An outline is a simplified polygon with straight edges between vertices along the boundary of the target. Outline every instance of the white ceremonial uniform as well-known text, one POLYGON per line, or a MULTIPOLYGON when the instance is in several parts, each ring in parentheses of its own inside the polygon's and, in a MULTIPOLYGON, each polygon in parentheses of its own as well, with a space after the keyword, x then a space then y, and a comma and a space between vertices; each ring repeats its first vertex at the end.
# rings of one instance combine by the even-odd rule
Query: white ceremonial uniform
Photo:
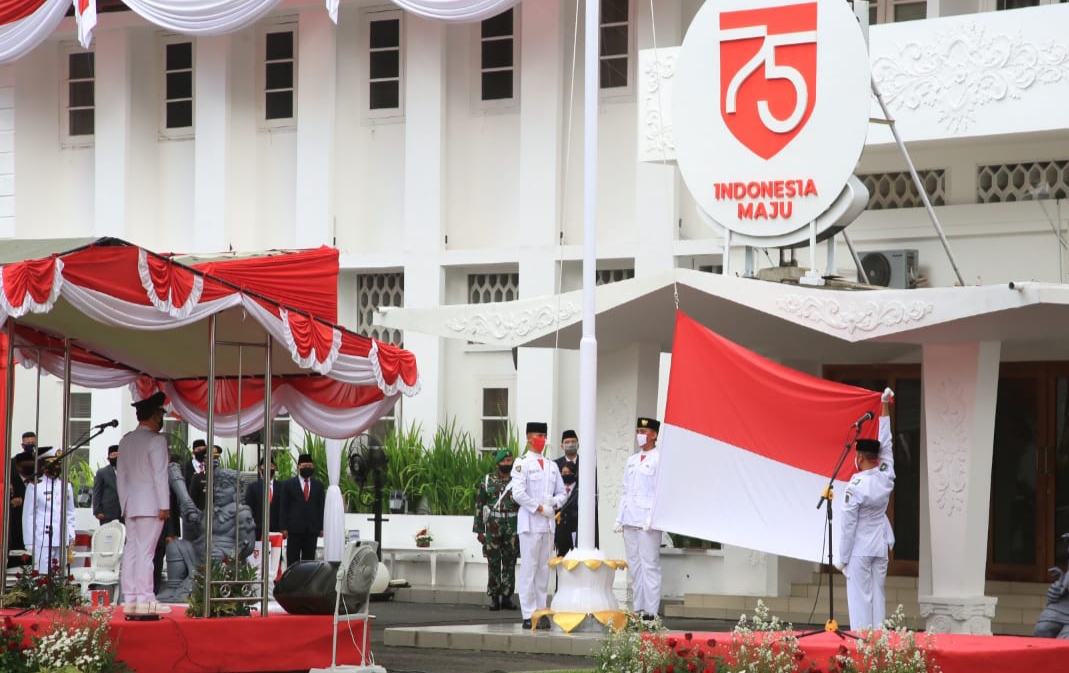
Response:
POLYGON ((884 587, 888 564, 888 550, 893 546, 895 539, 892 527, 886 514, 895 479, 890 418, 882 415, 879 420, 879 464, 875 467, 855 474, 846 488, 841 515, 841 539, 839 561, 846 574, 850 628, 854 630, 882 627, 886 614, 884 587))
POLYGON ((34 569, 41 573, 48 573, 53 560, 58 561, 61 567, 66 567, 66 559, 59 559, 59 548, 65 531, 67 545, 73 544, 75 537, 75 507, 72 488, 68 482, 66 486, 67 505, 65 527, 62 518, 62 502, 59 497, 62 481, 43 475, 38 483, 28 483, 24 498, 22 522, 24 542, 33 557, 34 569))
POLYGON ((622 526, 628 570, 632 587, 632 607, 635 612, 657 615, 660 603, 662 574, 660 563, 660 546, 663 532, 650 528, 652 508, 657 496, 657 474, 659 466, 660 449, 657 447, 631 455, 628 459, 625 468, 622 491, 616 525, 622 526))
POLYGON ((530 619, 535 610, 546 608, 549 573, 549 563, 555 527, 554 511, 566 501, 565 489, 556 462, 530 450, 515 463, 511 474, 512 498, 520 507, 517 518, 517 526, 520 548, 521 567, 517 580, 517 588, 523 619, 530 619), (541 504, 544 513, 536 512, 541 504))
POLYGON ((153 557, 163 524, 159 516, 160 510, 170 510, 169 489, 167 467, 169 456, 167 439, 162 435, 140 425, 125 435, 119 443, 120 459, 117 466, 117 487, 127 533, 121 573, 121 580, 124 602, 148 604, 156 601, 153 586, 153 557))

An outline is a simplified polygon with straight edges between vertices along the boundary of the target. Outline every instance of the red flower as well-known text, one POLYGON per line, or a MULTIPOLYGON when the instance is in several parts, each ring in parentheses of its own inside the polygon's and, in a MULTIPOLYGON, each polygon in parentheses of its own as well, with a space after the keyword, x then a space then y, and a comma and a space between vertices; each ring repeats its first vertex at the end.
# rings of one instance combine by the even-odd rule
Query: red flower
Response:
POLYGON ((678 641, 674 638, 670 638, 667 640, 667 644, 669 648, 675 648, 678 641))
POLYGON ((665 673, 674 673, 674 668, 672 664, 668 664, 665 668, 665 673))
POLYGON ((26 554, 25 553, 21 555, 21 559, 25 564, 25 562, 29 562, 31 560, 31 556, 28 554, 26 554))
POLYGON ((715 648, 717 644, 717 641, 713 638, 709 638, 706 642, 707 646, 711 648, 715 648))
POLYGON ((59 560, 57 559, 52 559, 52 564, 50 564, 54 567, 58 567, 60 564, 59 560))
POLYGON ((689 663, 687 667, 688 671, 691 673, 695 673, 697 670, 697 666, 693 663, 689 663))
POLYGON ((71 574, 67 576, 67 581, 69 582, 73 582, 75 578, 74 578, 73 574, 71 574))
POLYGON ((40 573, 39 572, 38 570, 34 569, 31 572, 30 576, 33 577, 38 577, 40 573))
POLYGON ((47 578, 43 577, 39 577, 37 581, 38 586, 45 586, 49 583, 48 582, 47 578))
POLYGON ((848 649, 843 645, 840 645, 838 649, 838 654, 841 656, 847 656, 849 653, 848 649))
POLYGON ((685 640, 689 641, 693 640, 693 634, 689 632, 688 632, 684 634, 684 636, 685 640))
POLYGON ((39 631, 40 627, 38 623, 32 623, 30 627, 31 631, 35 632, 39 631))
POLYGON ((804 659, 805 655, 803 651, 799 650, 794 653, 793 658, 797 661, 801 661, 804 659))
POLYGON ((17 572, 15 575, 16 580, 21 580, 23 576, 21 572, 17 572))

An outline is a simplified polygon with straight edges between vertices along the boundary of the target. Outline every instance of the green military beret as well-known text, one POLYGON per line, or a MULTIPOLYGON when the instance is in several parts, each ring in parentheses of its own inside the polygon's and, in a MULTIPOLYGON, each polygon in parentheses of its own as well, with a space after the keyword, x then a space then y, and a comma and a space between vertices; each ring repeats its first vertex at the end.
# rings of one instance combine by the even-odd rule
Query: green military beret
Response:
POLYGON ((508 457, 511 457, 511 453, 508 449, 502 448, 497 453, 495 457, 495 463, 499 463, 508 457))

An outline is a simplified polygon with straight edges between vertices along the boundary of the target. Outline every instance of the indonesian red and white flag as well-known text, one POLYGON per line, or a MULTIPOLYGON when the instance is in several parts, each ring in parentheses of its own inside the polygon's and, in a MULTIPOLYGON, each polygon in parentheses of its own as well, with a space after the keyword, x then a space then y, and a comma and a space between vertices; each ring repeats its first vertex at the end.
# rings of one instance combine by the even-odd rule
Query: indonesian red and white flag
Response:
POLYGON ((73 4, 78 31, 78 38, 79 42, 83 48, 88 49, 92 41, 92 32, 97 22, 96 0, 73 0, 73 4))
MULTIPOLYGON (((880 408, 880 393, 818 378, 772 362, 720 336, 677 311, 665 418, 658 438, 661 451, 657 497, 650 522, 654 528, 769 553, 820 562, 826 560, 825 536, 826 512, 817 506, 845 447, 855 436, 854 424, 869 411, 874 419, 862 424, 861 437, 876 438, 880 408)), ((855 471, 851 450, 837 475, 833 505, 833 540, 838 543, 838 513, 847 481, 855 471)))

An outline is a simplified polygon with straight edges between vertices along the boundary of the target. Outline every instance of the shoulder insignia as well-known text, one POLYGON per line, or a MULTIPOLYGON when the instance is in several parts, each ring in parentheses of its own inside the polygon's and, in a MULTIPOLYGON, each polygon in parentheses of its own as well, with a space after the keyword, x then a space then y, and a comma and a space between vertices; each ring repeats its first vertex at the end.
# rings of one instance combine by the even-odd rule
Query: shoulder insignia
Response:
POLYGON ((845 503, 849 503, 850 499, 850 494, 848 491, 845 495, 844 501, 845 503))
POLYGON ((862 482, 861 481, 860 477, 854 477, 850 482, 851 485, 858 485, 862 482))
POLYGON ((886 471, 888 466, 887 465, 886 463, 881 463, 879 467, 879 471, 882 471, 880 472, 886 471))
POLYGON ((522 466, 520 463, 516 463, 513 468, 513 471, 518 473, 522 471, 522 466))

